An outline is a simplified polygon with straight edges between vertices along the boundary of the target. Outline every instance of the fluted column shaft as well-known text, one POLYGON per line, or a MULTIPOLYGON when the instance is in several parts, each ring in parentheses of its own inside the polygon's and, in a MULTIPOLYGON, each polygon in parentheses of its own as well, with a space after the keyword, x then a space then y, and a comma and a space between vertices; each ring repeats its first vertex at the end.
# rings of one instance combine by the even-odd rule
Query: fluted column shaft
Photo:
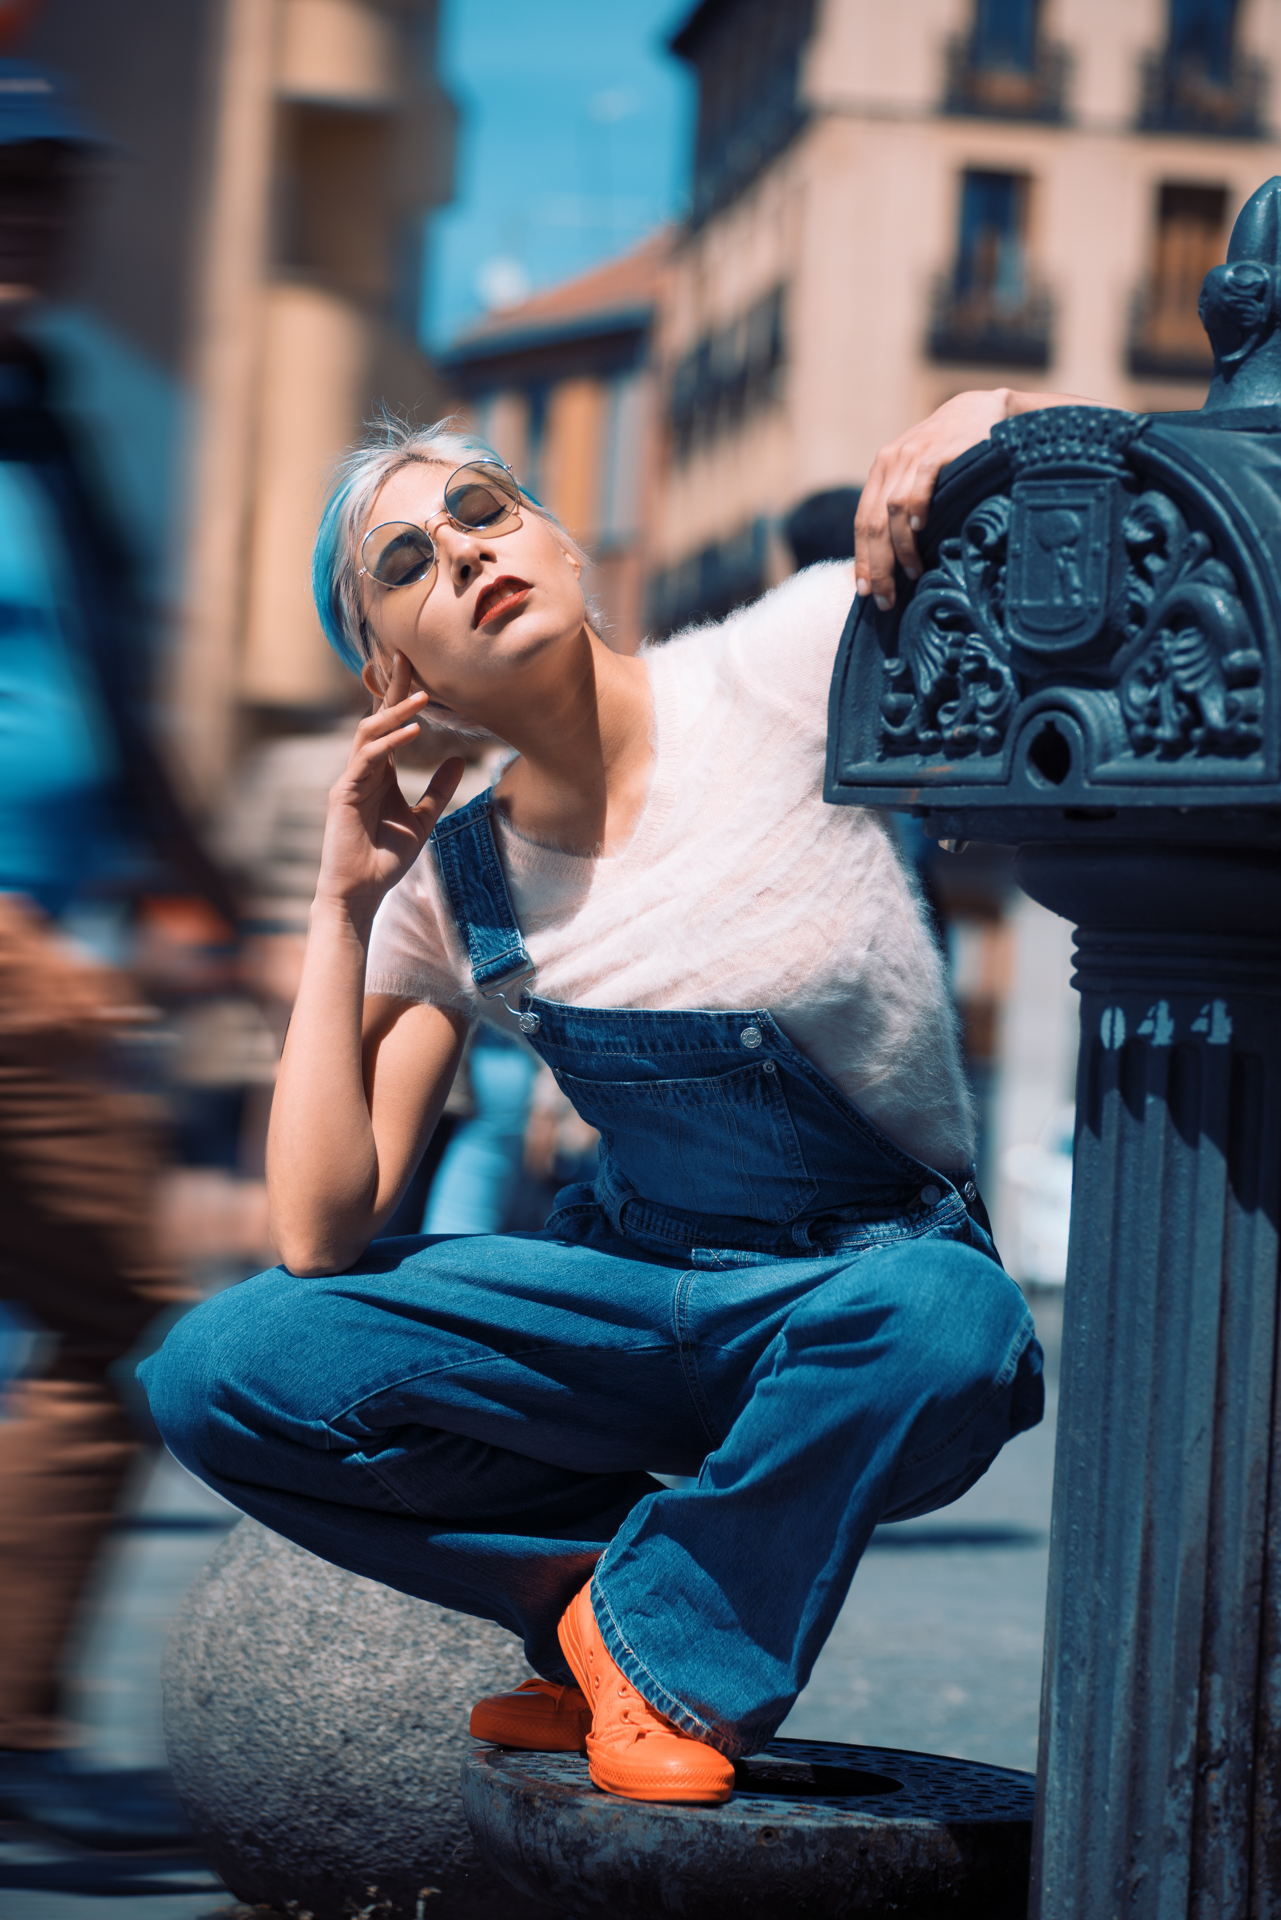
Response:
POLYGON ((1092 874, 1089 849, 1024 849, 1020 877, 1039 900, 1077 919, 1082 1028, 1073 1202, 1053 1516, 1031 1915, 1037 1920, 1276 1920, 1281 1911, 1281 1465, 1274 1467, 1281 1113, 1281 867, 1245 853, 1113 851, 1092 874))

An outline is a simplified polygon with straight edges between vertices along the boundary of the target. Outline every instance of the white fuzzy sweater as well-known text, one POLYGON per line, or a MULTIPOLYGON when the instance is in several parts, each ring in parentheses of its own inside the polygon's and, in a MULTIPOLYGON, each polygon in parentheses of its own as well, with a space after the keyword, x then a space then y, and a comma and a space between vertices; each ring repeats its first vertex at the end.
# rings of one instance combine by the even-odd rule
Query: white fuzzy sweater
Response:
MULTIPOLYGON (((695 628, 644 653, 653 689, 656 760, 649 797, 633 839, 615 858, 573 857, 522 837, 492 815, 516 916, 538 973, 531 988, 543 997, 578 1006, 769 1010, 795 1045, 896 1142, 931 1166, 952 1171, 970 1162, 973 1128, 940 956, 890 838, 878 815, 822 801, 828 690, 834 655, 852 593, 847 562, 809 568, 719 624, 695 628)), ((513 1027, 500 1002, 480 1000, 429 850, 385 900, 374 923, 367 989, 442 1004, 513 1027)))

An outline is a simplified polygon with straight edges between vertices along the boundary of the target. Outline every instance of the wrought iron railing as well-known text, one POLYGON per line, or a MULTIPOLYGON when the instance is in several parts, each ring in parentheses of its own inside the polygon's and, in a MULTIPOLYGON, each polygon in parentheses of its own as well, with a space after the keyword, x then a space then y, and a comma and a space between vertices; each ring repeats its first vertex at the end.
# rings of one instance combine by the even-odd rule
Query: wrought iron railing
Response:
POLYGON ((1058 122, 1066 117, 1067 87, 1071 69, 1071 55, 1064 46, 1050 42, 1039 43, 1031 66, 1025 70, 995 63, 984 58, 973 35, 954 36, 947 44, 943 111, 950 114, 1008 119, 1058 122))
POLYGON ((767 584, 768 529, 765 520, 758 518, 718 543, 712 544, 651 576, 647 595, 646 624, 651 636, 662 638, 695 619, 720 618, 758 596, 767 584))
POLYGON ((1236 55, 1224 77, 1215 77, 1202 62, 1165 52, 1146 56, 1142 69, 1139 126, 1142 131, 1179 133, 1236 138, 1263 138, 1267 132, 1265 117, 1269 76, 1263 63, 1253 56, 1236 55))
POLYGON ((729 326, 699 341, 673 368, 669 398, 673 450, 677 459, 686 459, 695 446, 737 429, 745 417, 779 397, 786 359, 785 320, 785 289, 779 286, 769 292, 729 326))
POLYGON ((1042 369, 1051 364, 1053 339, 1053 302, 1048 290, 1033 285, 1019 301, 987 290, 958 290, 951 275, 936 283, 927 338, 927 353, 935 362, 1042 369))

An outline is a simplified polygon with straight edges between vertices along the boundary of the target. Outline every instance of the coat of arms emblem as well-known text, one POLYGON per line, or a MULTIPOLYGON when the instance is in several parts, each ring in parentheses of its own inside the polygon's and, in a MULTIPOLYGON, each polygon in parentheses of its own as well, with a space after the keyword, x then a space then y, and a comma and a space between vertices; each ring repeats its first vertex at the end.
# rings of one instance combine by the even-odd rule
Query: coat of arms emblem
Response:
POLYGON ((1118 486, 1114 478, 1022 479, 1013 488, 1008 554, 1006 629, 1009 640, 1027 653, 1042 656, 1076 654, 1096 640, 1108 619, 1118 486))

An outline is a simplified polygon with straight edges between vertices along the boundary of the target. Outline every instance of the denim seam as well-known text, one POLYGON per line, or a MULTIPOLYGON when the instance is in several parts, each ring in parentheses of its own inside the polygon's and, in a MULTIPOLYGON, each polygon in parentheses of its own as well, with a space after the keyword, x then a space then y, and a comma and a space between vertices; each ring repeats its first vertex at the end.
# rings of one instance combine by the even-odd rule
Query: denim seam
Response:
POLYGON ((817 1091, 848 1123, 852 1125, 893 1164, 914 1180, 922 1170, 928 1175, 937 1171, 900 1148, 859 1108, 788 1039, 772 1014, 767 1011, 761 1016, 768 1024, 772 1043, 781 1052, 786 1051, 789 1065, 817 1091))
POLYGON ((720 1248, 710 1236, 692 1243, 687 1236, 690 1227, 702 1226, 705 1236, 710 1234, 708 1223, 690 1215, 676 1225, 679 1230, 658 1225, 665 1211, 626 1195, 616 1221, 609 1215, 620 1237, 659 1252, 686 1252, 693 1243, 720 1252, 761 1252, 780 1261, 800 1259, 851 1258, 962 1225, 969 1218, 963 1201, 954 1191, 916 1217, 899 1212, 850 1232, 867 1235, 862 1245, 799 1243, 794 1240, 786 1246, 720 1248), (625 1221, 622 1216, 624 1209, 631 1209, 625 1221))
POLYGON ((598 1572, 592 1579, 590 1596, 598 1627, 611 1658, 648 1704, 686 1732, 734 1759, 742 1750, 739 1743, 729 1741, 664 1688, 628 1643, 601 1587, 598 1572))
POLYGON ((544 1225, 544 1231, 551 1231, 553 1222, 566 1221, 577 1217, 598 1214, 602 1211, 597 1202, 576 1204, 566 1208, 556 1210, 549 1214, 544 1225))
POLYGON ((943 1440, 923 1452, 905 1457, 897 1463, 899 1468, 910 1468, 923 1464, 948 1448, 977 1420, 999 1394, 1013 1382, 1019 1362, 1034 1336, 1035 1324, 1029 1311, 1025 1316, 1007 1354, 1006 1358, 987 1395, 943 1440))
POLYGON ((437 863, 449 902, 468 950, 474 981, 480 991, 491 978, 502 977, 510 962, 531 965, 515 915, 493 835, 489 810, 492 788, 440 825, 444 830, 432 835, 437 863), (486 943, 478 937, 477 924, 469 910, 476 893, 494 911, 485 913, 483 924, 490 937, 486 943), (462 849, 464 836, 469 836, 479 870, 474 876, 468 872, 462 849))
POLYGON ((698 1274, 696 1269, 681 1275, 675 1291, 673 1317, 678 1356, 691 1400, 713 1449, 718 1448, 723 1441, 699 1377, 696 1351, 690 1338, 689 1297, 698 1274))
MULTIPOLYGON (((490 1364, 496 1359, 503 1360, 521 1359, 529 1355, 577 1351, 560 1343, 544 1343, 532 1347, 499 1354, 490 1354, 468 1361, 459 1361, 399 1377, 363 1395, 337 1412, 324 1417, 326 1427, 334 1427, 362 1406, 386 1393, 414 1382, 490 1364)), ((664 1344, 662 1338, 655 1338, 651 1343, 624 1349, 628 1353, 661 1351, 664 1344)), ((343 1435, 344 1440, 350 1439, 350 1435, 343 1435)))
POLYGON ((366 1459, 362 1463, 371 1476, 385 1492, 398 1502, 405 1514, 418 1522, 431 1519, 412 1505, 388 1482, 370 1460, 366 1459))
POLYGON ((865 1229, 871 1236, 864 1246, 843 1247, 837 1241, 830 1246, 813 1248, 818 1257, 875 1251, 959 1226, 967 1217, 963 1201, 955 1193, 945 1198, 916 1218, 904 1215, 891 1216, 888 1220, 868 1222, 865 1229))

